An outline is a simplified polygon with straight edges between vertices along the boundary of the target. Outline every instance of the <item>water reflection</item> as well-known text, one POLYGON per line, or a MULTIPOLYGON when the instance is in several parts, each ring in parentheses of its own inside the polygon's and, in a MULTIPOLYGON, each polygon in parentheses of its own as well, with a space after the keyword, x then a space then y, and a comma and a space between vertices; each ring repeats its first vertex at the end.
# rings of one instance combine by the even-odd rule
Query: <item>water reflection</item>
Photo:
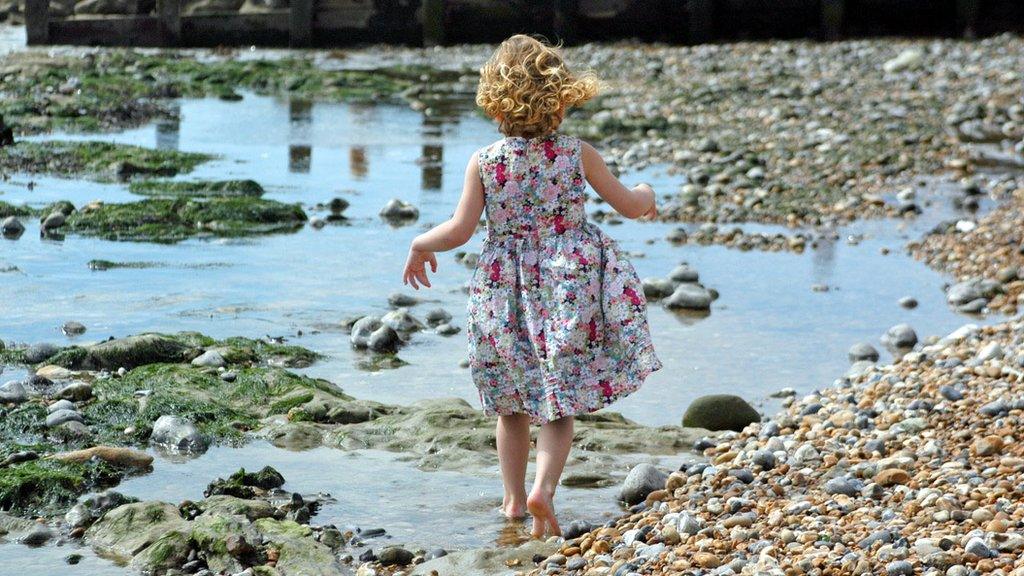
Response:
POLYGON ((368 160, 365 147, 361 146, 354 146, 349 149, 349 165, 350 175, 357 180, 361 180, 366 178, 368 171, 368 160))
POLYGON ((294 145, 289 145, 289 172, 294 173, 309 173, 311 165, 312 146, 306 145, 294 145))
POLYGON ((156 122, 156 134, 155 145, 157 149, 164 150, 178 150, 180 141, 180 112, 179 107, 175 105, 173 116, 169 118, 162 119, 156 122))
POLYGON ((836 240, 831 234, 825 234, 818 240, 814 250, 812 250, 812 260, 813 272, 816 283, 825 283, 834 276, 834 271, 836 263, 836 240))

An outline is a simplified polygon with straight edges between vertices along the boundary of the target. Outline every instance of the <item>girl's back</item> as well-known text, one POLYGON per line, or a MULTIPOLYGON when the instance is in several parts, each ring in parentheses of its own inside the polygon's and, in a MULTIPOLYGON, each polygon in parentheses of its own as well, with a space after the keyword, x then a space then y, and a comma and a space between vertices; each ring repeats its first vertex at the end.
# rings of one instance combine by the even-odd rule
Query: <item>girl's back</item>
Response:
POLYGON ((581 141, 573 137, 553 133, 540 138, 507 137, 481 150, 478 158, 480 175, 484 188, 489 239, 493 241, 498 239, 559 234, 570 228, 579 228, 585 221, 585 183, 581 158, 581 141))

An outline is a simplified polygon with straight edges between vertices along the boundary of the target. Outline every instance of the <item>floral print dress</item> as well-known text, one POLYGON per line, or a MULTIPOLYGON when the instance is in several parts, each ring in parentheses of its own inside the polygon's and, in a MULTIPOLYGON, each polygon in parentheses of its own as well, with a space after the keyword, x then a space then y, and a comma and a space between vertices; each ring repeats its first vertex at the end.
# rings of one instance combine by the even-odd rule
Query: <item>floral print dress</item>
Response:
POLYGON ((540 424, 566 416, 595 411, 638 389, 649 374, 662 366, 651 343, 642 286, 631 264, 625 258, 615 242, 585 217, 586 190, 579 139, 555 133, 537 138, 506 137, 479 152, 480 176, 484 186, 488 232, 470 286, 468 328, 471 372, 487 415, 527 413, 533 423, 540 424))

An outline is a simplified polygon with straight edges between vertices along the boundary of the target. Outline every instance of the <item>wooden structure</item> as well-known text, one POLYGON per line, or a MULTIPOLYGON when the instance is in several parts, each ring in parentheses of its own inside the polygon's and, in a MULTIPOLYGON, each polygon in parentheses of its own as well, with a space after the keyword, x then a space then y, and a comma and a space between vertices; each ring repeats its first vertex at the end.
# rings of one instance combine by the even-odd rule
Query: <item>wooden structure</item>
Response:
MULTIPOLYGON (((516 32, 531 31, 569 42, 628 37, 686 43, 769 37, 810 37, 824 39, 877 34, 986 35, 1005 30, 1024 30, 1024 2, 1016 0, 364 0, 288 0, 288 8, 233 11, 213 14, 193 10, 184 4, 194 0, 156 0, 155 10, 130 9, 126 14, 51 16, 50 0, 25 0, 28 44, 54 44, 142 46, 336 46, 370 42, 434 45, 456 42, 494 42, 516 32)), ((141 7, 144 0, 125 0, 141 7)))

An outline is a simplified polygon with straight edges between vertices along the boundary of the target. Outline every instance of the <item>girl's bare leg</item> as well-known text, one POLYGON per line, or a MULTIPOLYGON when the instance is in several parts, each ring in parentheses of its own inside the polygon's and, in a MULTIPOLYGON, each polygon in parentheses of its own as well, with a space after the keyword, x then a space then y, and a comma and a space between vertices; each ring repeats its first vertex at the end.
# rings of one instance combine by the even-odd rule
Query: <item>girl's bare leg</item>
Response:
POLYGON ((574 435, 574 418, 569 416, 546 423, 542 426, 538 435, 537 446, 537 472, 535 482, 527 501, 527 507, 533 517, 532 535, 539 538, 548 533, 555 535, 562 535, 556 517, 553 504, 554 493, 561 477, 574 435))
POLYGON ((525 516, 527 499, 525 488, 525 479, 530 447, 530 420, 528 415, 521 414, 499 416, 496 431, 497 446, 504 487, 504 495, 502 511, 508 518, 521 518, 525 516))

